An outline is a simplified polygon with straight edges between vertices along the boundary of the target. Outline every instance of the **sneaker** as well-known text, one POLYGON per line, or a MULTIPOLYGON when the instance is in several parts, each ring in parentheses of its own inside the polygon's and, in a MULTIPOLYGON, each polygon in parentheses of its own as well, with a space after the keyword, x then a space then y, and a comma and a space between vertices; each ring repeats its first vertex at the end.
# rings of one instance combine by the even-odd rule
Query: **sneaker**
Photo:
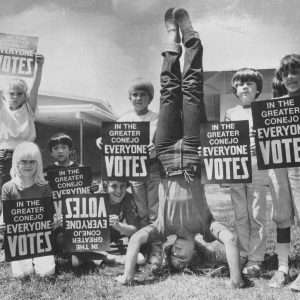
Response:
POLYGON ((188 37, 190 34, 195 32, 194 28, 193 27, 188 13, 185 9, 181 8, 176 8, 173 12, 174 17, 176 22, 181 30, 182 36, 184 43, 187 41, 188 37))
POLYGON ((293 291, 300 292, 300 273, 295 280, 290 284, 288 288, 292 290, 293 291))
POLYGON ((242 272, 245 276, 252 278, 256 278, 260 277, 261 273, 261 269, 260 265, 255 263, 255 264, 248 263, 243 269, 242 272))
POLYGON ((165 25, 166 28, 169 35, 169 42, 171 42, 180 43, 181 39, 180 38, 179 27, 175 20, 173 13, 174 9, 175 8, 169 8, 166 12, 164 17, 165 25))
POLYGON ((288 275, 281 271, 279 271, 277 270, 272 277, 268 285, 272 288, 281 288, 288 283, 288 275))

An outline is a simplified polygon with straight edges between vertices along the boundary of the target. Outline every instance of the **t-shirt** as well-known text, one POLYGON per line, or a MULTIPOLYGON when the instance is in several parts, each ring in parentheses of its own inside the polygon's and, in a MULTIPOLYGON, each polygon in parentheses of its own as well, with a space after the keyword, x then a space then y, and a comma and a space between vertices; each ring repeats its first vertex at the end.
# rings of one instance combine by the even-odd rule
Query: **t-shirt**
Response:
POLYGON ((121 116, 117 121, 122 122, 150 122, 150 142, 153 142, 154 138, 155 130, 156 132, 158 118, 158 114, 150 110, 145 114, 143 115, 137 115, 135 111, 131 111, 121 116))
POLYGON ((205 240, 209 241, 214 239, 210 232, 210 226, 213 221, 213 218, 208 206, 205 195, 203 186, 201 183, 200 178, 195 177, 193 181, 189 183, 185 180, 184 176, 175 176, 162 179, 159 188, 159 206, 157 219, 154 223, 143 228, 142 230, 146 230, 149 234, 149 241, 160 240, 165 240, 167 236, 174 234, 183 238, 194 237, 194 235, 198 233, 202 234, 205 240))
POLYGON ((249 128, 250 144, 251 154, 255 155, 255 135, 253 129, 253 123, 252 112, 251 107, 243 107, 242 105, 238 105, 232 108, 231 108, 226 111, 224 120, 227 121, 235 121, 248 120, 249 122, 249 128))
POLYGON ((22 142, 27 141, 34 141, 36 137, 36 131, 34 121, 34 114, 29 104, 30 103, 25 102, 21 107, 16 110, 10 110, 6 102, 4 101, 0 101, 0 149, 10 149, 14 150, 17 145, 22 142))

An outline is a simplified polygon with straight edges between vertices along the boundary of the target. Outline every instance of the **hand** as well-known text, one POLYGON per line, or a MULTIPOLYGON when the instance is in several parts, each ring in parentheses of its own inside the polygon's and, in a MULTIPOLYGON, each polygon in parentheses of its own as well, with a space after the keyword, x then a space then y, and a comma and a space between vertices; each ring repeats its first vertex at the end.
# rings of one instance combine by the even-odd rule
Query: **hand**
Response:
POLYGON ((53 229, 57 229, 58 227, 62 227, 63 225, 63 216, 60 214, 54 214, 53 216, 53 220, 52 227, 53 229))
POLYGON ((98 191, 99 187, 99 185, 97 184, 93 184, 89 187, 91 188, 89 189, 91 193, 94 193, 98 191))
POLYGON ((98 137, 96 140, 96 144, 99 149, 102 150, 103 146, 103 144, 102 137, 98 137))
POLYGON ((203 156, 202 148, 200 145, 197 149, 198 156, 201 157, 203 156))
POLYGON ((133 283, 133 279, 129 279, 125 277, 127 276, 123 275, 120 275, 116 277, 115 280, 121 284, 124 285, 131 285, 133 283))
POLYGON ((118 224, 119 222, 119 216, 114 214, 110 214, 112 215, 109 215, 109 224, 110 226, 114 226, 118 224))
POLYGON ((148 150, 150 158, 151 159, 155 158, 156 156, 156 149, 154 143, 150 143, 148 146, 148 150))
POLYGON ((38 66, 42 66, 44 62, 44 60, 45 60, 43 55, 41 54, 36 54, 35 56, 36 62, 38 66))

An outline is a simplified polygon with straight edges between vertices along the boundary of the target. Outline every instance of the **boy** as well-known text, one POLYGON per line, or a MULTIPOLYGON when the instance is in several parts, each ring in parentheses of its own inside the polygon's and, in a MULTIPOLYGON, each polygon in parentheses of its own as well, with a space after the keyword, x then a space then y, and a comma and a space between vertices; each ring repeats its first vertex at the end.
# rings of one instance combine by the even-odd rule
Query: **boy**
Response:
MULTIPOLYGON (((288 271, 288 259, 291 237, 290 228, 293 222, 295 216, 298 223, 300 219, 300 167, 293 168, 282 168, 269 170, 271 182, 270 186, 271 190, 273 206, 273 213, 272 218, 276 225, 277 229, 277 239, 276 250, 278 257, 278 269, 270 281, 269 286, 275 288, 280 288, 289 282, 288 271)), ((280 66, 276 72, 274 77, 278 80, 279 88, 282 84, 286 89, 274 90, 274 95, 281 96, 300 97, 300 54, 290 54, 283 57, 280 62, 280 66)), ((300 291, 300 275, 296 279, 289 287, 291 290, 300 291)))
POLYGON ((138 210, 141 221, 141 227, 145 226, 154 221, 157 217, 158 201, 158 185, 160 180, 159 165, 157 160, 153 141, 156 129, 158 114, 148 109, 148 107, 153 100, 154 90, 152 83, 142 78, 136 78, 131 84, 129 88, 129 101, 133 107, 133 111, 127 113, 117 120, 120 121, 130 121, 140 122, 145 121, 150 123, 150 143, 149 147, 150 157, 150 165, 148 177, 145 181, 131 181, 131 184, 134 197, 138 210))
POLYGON ((47 172, 53 170, 55 170, 61 168, 72 167, 76 167, 79 165, 70 159, 70 158, 72 151, 73 146, 73 142, 70 136, 64 133, 59 133, 55 134, 49 139, 48 144, 48 148, 51 156, 53 160, 53 164, 48 166, 45 170, 47 172))
POLYGON ((200 122, 206 120, 203 100, 202 45, 197 32, 193 28, 188 13, 183 9, 170 9, 165 13, 165 23, 168 34, 168 47, 163 53, 163 61, 161 75, 161 90, 159 119, 155 141, 157 152, 165 172, 159 187, 159 202, 158 217, 155 222, 139 230, 130 239, 126 255, 124 274, 116 278, 120 283, 125 284, 131 283, 134 277, 137 255, 141 246, 147 242, 164 241, 171 235, 176 235, 176 239, 171 247, 169 260, 173 267, 181 270, 190 264, 195 251, 195 234, 201 233, 205 241, 211 241, 216 237, 225 244, 226 256, 230 268, 231 286, 235 288, 241 287, 243 283, 240 272, 239 259, 239 254, 235 237, 227 228, 214 220, 210 212, 199 177, 195 170, 199 164, 199 158, 197 152, 200 136, 200 122), (180 28, 185 49, 184 70, 181 75, 180 62, 181 51, 179 27, 180 28))
POLYGON ((226 111, 225 116, 225 121, 249 120, 250 141, 252 168, 252 183, 240 184, 231 184, 231 198, 235 215, 235 225, 239 243, 242 267, 243 267, 242 273, 250 277, 256 277, 260 276, 261 264, 264 258, 266 243, 266 211, 267 175, 267 171, 263 170, 259 171, 257 167, 257 161, 255 151, 255 144, 253 130, 253 124, 251 108, 251 103, 256 100, 262 91, 263 79, 261 73, 254 69, 246 68, 242 68, 234 74, 231 82, 234 95, 238 98, 240 104, 226 111))

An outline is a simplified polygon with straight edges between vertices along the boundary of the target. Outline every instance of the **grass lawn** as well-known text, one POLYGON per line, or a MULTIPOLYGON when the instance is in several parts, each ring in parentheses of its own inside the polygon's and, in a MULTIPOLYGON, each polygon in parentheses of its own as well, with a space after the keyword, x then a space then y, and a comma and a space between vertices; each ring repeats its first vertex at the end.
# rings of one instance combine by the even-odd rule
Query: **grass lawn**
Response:
MULTIPOLYGON (((232 290, 226 287, 227 278, 212 278, 206 275, 180 274, 169 276, 154 277, 147 266, 140 269, 137 275, 137 283, 133 286, 128 287, 120 285, 113 280, 115 276, 121 273, 123 269, 123 266, 93 268, 86 266, 76 272, 70 269, 66 268, 53 277, 45 279, 41 279, 34 276, 21 280, 15 280, 9 277, 9 267, 7 263, 0 263, 0 300, 17 299, 60 299, 64 300, 71 299, 124 299, 128 300, 159 299, 183 300, 192 299, 241 299, 245 300, 264 299, 300 299, 300 293, 291 292, 287 287, 280 290, 276 290, 268 288, 268 279, 265 278, 254 280, 255 286, 253 287, 241 290, 232 290)), ((228 189, 215 186, 207 186, 207 192, 208 200, 216 219, 223 221, 232 227, 233 223, 233 216, 228 189)), ((293 243, 292 252, 295 257, 299 255, 300 235, 297 228, 293 230, 293 243)), ((267 243, 267 252, 272 255, 274 251, 274 229, 270 220, 269 225, 269 237, 267 243)), ((270 276, 272 272, 268 272, 265 277, 270 276)))

